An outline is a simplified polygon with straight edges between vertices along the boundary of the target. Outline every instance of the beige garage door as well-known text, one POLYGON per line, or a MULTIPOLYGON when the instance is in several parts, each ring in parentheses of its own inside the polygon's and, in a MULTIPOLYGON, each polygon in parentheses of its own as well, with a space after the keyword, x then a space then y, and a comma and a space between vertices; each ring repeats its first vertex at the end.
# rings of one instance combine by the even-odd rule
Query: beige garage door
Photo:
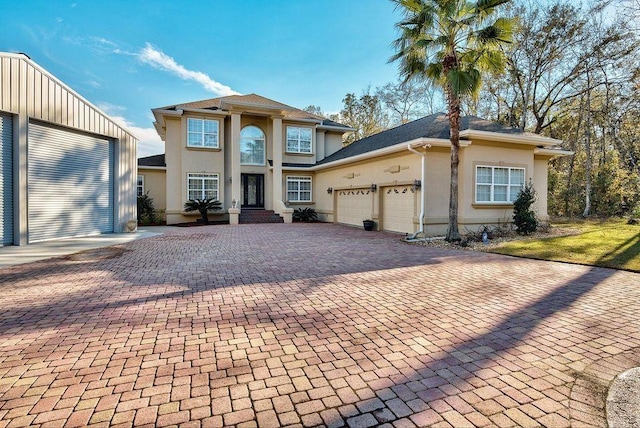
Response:
POLYGON ((416 209, 416 194, 410 185, 385 187, 382 190, 382 229, 388 231, 407 233, 411 233, 415 232, 415 226, 413 222, 416 209))
POLYGON ((368 189, 351 189, 347 190, 338 190, 337 201, 337 223, 362 226, 362 221, 366 219, 371 219, 372 213, 372 199, 374 194, 368 189))

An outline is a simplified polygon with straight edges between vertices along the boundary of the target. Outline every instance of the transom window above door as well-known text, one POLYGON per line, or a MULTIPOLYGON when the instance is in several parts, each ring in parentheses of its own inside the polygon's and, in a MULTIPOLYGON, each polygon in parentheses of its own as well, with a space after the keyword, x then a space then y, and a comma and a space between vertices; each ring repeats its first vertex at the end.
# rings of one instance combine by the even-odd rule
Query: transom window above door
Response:
POLYGON ((241 137, 241 141, 240 145, 241 155, 240 161, 242 165, 265 165, 265 136, 262 130, 256 126, 250 125, 242 129, 240 137, 241 137))
POLYGON ((199 119, 193 118, 187 118, 187 124, 188 128, 187 143, 187 147, 208 148, 219 148, 219 122, 215 120, 199 119))

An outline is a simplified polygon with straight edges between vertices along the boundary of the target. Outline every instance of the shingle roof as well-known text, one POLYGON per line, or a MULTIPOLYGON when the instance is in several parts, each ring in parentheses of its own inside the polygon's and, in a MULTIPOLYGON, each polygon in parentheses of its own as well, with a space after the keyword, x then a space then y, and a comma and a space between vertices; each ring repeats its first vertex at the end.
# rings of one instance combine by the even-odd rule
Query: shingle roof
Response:
POLYGON ((138 160, 138 166, 149 166, 162 167, 166 167, 165 156, 165 154, 159 154, 161 155, 156 155, 140 158, 138 160))
MULTIPOLYGON (((323 164, 351 157, 416 139, 423 138, 449 139, 450 135, 448 117, 443 113, 436 113, 362 139, 354 142, 320 161, 316 164, 323 164)), ((485 131, 512 134, 525 134, 522 130, 504 125, 474 116, 465 116, 460 119, 460 131, 471 129, 485 131)))
POLYGON ((309 119, 320 120, 325 125, 345 128, 349 130, 349 127, 322 117, 273 100, 253 93, 246 95, 233 95, 203 100, 173 105, 160 108, 166 110, 191 109, 204 109, 217 110, 221 109, 223 103, 235 103, 262 108, 275 108, 283 111, 286 119, 309 119))

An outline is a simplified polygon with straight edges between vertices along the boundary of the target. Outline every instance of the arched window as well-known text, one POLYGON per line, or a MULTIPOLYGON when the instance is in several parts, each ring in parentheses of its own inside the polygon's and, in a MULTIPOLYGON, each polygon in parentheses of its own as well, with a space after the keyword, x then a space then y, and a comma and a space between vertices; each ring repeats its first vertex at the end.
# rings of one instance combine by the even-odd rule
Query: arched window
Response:
POLYGON ((262 130, 256 126, 250 125, 243 128, 240 135, 241 139, 240 149, 241 151, 241 156, 240 160, 243 165, 265 165, 265 136, 262 130))

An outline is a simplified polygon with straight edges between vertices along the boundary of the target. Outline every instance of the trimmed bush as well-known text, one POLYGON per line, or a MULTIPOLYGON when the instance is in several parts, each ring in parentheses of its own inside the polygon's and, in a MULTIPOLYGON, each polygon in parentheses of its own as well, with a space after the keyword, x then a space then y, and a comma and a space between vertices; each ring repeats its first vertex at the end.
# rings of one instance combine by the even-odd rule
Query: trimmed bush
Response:
POLYGON ((527 235, 536 231, 538 226, 538 220, 535 212, 530 208, 536 199, 536 192, 530 180, 520 191, 514 203, 514 213, 513 217, 516 228, 516 232, 523 235, 527 235))

